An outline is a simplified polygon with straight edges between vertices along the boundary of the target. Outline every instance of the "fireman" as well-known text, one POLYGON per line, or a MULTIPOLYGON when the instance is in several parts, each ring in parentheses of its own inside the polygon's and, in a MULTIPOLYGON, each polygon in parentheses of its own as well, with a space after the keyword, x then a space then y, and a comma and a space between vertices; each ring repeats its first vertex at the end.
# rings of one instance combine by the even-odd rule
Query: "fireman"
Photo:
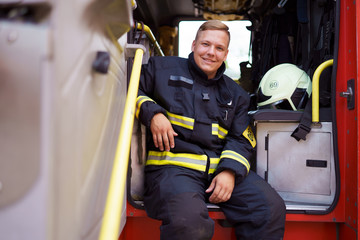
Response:
POLYGON ((231 79, 224 74, 230 36, 227 26, 218 20, 211 20, 204 23, 199 29, 192 45, 192 52, 187 59, 175 57, 152 57, 147 64, 143 66, 137 103, 136 115, 149 130, 151 138, 147 146, 148 153, 145 170, 145 186, 144 203, 147 214, 151 217, 162 221, 161 229, 161 239, 187 239, 191 240, 211 239, 214 231, 214 223, 208 214, 206 202, 218 204, 229 222, 233 224, 237 238, 243 240, 282 239, 284 231, 285 217, 285 206, 281 197, 266 182, 250 169, 249 160, 256 142, 250 127, 247 112, 249 101, 249 95, 231 79))

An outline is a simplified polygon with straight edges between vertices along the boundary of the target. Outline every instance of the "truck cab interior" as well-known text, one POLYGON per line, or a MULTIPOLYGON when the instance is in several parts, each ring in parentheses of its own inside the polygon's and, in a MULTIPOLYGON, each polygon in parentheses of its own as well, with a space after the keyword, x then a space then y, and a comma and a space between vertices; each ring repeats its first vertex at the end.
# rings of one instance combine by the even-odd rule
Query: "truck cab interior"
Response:
MULTIPOLYGON (((288 212, 297 213, 324 214, 331 212, 336 205, 339 193, 339 171, 337 151, 337 133, 335 111, 335 93, 339 24, 339 1, 316 0, 312 1, 288 0, 275 1, 259 0, 181 0, 175 2, 167 0, 139 0, 134 11, 135 28, 128 33, 128 41, 132 43, 142 43, 149 49, 144 60, 144 64, 150 56, 159 55, 154 43, 144 33, 144 24, 150 28, 166 56, 172 55, 186 57, 181 48, 185 41, 182 37, 186 34, 194 36, 198 27, 190 29, 191 25, 198 26, 199 22, 211 19, 218 19, 227 23, 240 23, 230 29, 232 35, 231 42, 234 47, 230 51, 242 54, 242 58, 233 58, 226 63, 228 67, 235 66, 229 76, 247 91, 252 99, 249 110, 257 140, 257 146, 252 160, 252 170, 265 179, 274 187, 285 201, 288 212), (287 108, 282 105, 268 104, 264 107, 259 107, 259 88, 261 81, 269 70, 282 64, 292 64, 307 73, 311 82, 312 93, 307 97, 307 103, 298 109, 287 108), (186 27, 182 27, 182 23, 190 23, 186 27)), ((139 122, 135 122, 132 140, 129 172, 128 201, 137 208, 143 208, 142 202, 143 180, 142 172, 146 158, 146 130, 139 122)), ((218 210, 216 206, 209 205, 211 211, 218 210)), ((293 91, 290 98, 297 98, 293 91)))

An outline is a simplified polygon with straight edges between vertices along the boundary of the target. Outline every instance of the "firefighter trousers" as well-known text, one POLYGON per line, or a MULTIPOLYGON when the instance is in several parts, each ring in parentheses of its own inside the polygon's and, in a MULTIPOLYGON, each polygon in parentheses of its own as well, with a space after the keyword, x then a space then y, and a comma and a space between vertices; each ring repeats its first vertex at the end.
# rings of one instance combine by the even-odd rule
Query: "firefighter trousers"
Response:
MULTIPOLYGON (((144 202, 147 213, 150 217, 163 221, 160 228, 161 240, 170 240, 183 239, 194 240, 210 240, 214 232, 214 221, 209 217, 206 203, 209 195, 204 192, 210 184, 211 180, 207 174, 189 169, 175 166, 163 166, 145 170, 145 189, 144 202)), ((239 184, 236 183, 231 198, 226 202, 219 204, 227 219, 234 226, 237 239, 246 240, 262 240, 282 239, 284 233, 285 217, 285 205, 282 199, 272 187, 254 172, 250 171, 249 175, 239 184)))

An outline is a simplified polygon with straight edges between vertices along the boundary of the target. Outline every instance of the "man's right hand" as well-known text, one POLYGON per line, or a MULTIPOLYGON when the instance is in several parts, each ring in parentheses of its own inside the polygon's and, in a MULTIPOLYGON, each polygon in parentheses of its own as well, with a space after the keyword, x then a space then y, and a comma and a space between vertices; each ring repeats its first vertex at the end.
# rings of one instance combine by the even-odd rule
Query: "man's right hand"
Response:
POLYGON ((179 135, 173 130, 173 129, 171 124, 167 117, 163 114, 162 113, 159 113, 155 114, 151 121, 150 129, 152 133, 154 143, 155 147, 159 148, 160 151, 164 151, 164 147, 165 147, 165 151, 170 151, 170 148, 174 148, 175 146, 174 137, 179 135))

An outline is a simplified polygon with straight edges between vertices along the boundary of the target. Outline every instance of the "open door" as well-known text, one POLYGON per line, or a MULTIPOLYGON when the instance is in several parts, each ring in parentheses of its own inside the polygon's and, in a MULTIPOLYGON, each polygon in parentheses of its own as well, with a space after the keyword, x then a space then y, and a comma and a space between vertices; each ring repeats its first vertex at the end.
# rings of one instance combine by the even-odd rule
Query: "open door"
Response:
POLYGON ((360 52, 359 47, 360 39, 359 41, 360 19, 359 13, 360 8, 358 2, 345 1, 341 1, 340 23, 339 44, 338 65, 336 91, 336 114, 338 134, 339 157, 341 173, 342 193, 340 200, 344 201, 345 211, 345 222, 341 238, 347 239, 358 239, 359 213, 358 203, 359 199, 359 140, 359 121, 358 98, 359 64, 359 60, 360 52))

